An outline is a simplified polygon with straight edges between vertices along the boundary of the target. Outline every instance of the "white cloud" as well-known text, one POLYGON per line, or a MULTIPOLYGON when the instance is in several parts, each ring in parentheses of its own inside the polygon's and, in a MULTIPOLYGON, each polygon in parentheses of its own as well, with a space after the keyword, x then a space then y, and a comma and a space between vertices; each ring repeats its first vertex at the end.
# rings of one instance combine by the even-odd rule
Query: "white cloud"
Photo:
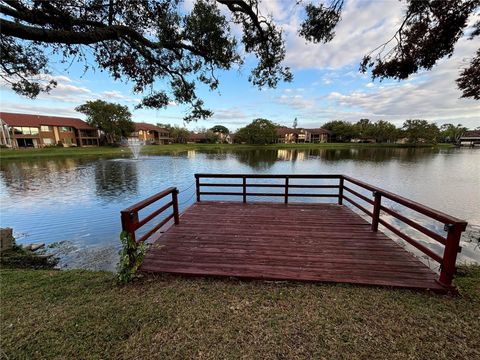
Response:
POLYGON ((455 55, 449 59, 443 59, 430 71, 420 73, 412 77, 410 81, 391 83, 373 89, 374 91, 366 92, 359 90, 344 94, 337 92, 331 92, 327 99, 333 102, 339 108, 354 108, 366 113, 372 118, 382 118, 399 122, 409 118, 420 118, 441 123, 448 122, 461 122, 467 126, 474 127, 480 125, 480 103, 474 100, 461 98, 461 93, 456 87, 455 80, 458 76, 461 65, 465 63, 469 56, 474 54, 477 44, 464 38, 459 41, 456 47, 455 55))
POLYGON ((219 120, 230 120, 234 119, 241 120, 247 119, 247 115, 242 111, 238 109, 233 108, 231 109, 219 109, 213 110, 214 114, 212 118, 212 119, 219 120))
MULTIPOLYGON (((44 74, 38 77, 38 80, 45 84, 51 80, 55 80, 58 84, 48 93, 43 92, 38 95, 36 99, 50 101, 55 101, 60 103, 79 104, 91 100, 95 100, 99 99, 109 101, 116 101, 129 104, 136 104, 140 102, 139 98, 128 96, 117 90, 104 91, 99 93, 94 92, 87 87, 79 85, 73 85, 80 83, 64 75, 52 75, 44 74)), ((9 84, 3 81, 0 86, 4 91, 13 92, 9 84)), ((176 103, 172 102, 168 104, 176 107, 176 103)))
POLYGON ((113 90, 111 91, 105 91, 99 94, 93 94, 94 97, 99 99, 108 100, 113 100, 122 101, 128 103, 136 103, 134 104, 140 103, 141 100, 138 98, 127 96, 125 95, 121 92, 117 90, 113 90))
POLYGON ((399 1, 373 1, 367 3, 363 1, 349 0, 345 4, 341 20, 335 30, 335 36, 332 41, 326 44, 315 44, 307 42, 298 35, 298 29, 301 22, 300 17, 302 13, 298 10, 288 23, 284 25, 287 51, 286 64, 296 69, 316 68, 320 69, 327 68, 336 69, 359 62, 364 55, 392 37, 401 22, 404 4, 399 1))
POLYGON ((301 95, 287 95, 283 94, 275 99, 276 102, 283 105, 286 105, 295 109, 307 109, 312 108, 315 104, 316 103, 312 100, 303 98, 303 96, 301 95))

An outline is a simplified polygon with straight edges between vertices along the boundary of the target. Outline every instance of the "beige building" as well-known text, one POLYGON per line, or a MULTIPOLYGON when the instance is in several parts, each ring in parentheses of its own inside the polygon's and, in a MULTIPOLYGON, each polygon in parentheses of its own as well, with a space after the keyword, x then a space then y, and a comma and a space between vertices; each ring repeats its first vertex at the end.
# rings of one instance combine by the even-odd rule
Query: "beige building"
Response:
POLYGON ((327 130, 320 128, 302 128, 294 129, 286 127, 280 127, 276 129, 277 133, 277 143, 321 143, 328 142, 331 136, 331 132, 327 130))
POLYGON ((135 123, 135 132, 131 134, 130 138, 135 138, 148 144, 167 144, 171 142, 168 129, 162 128, 155 125, 141 122, 139 123, 135 123))

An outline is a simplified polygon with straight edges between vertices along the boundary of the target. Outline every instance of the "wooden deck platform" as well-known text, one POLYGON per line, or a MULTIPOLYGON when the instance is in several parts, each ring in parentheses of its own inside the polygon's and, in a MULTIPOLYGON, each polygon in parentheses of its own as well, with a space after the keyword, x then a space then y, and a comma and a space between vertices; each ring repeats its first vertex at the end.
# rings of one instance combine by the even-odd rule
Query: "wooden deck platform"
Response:
POLYGON ((373 232, 368 222, 345 206, 334 204, 301 204, 222 202, 196 202, 182 214, 178 225, 172 226, 156 239, 146 255, 141 272, 169 273, 193 276, 221 276, 254 279, 336 282, 418 289, 428 289, 439 292, 447 291, 436 280, 439 276, 381 232, 373 232))

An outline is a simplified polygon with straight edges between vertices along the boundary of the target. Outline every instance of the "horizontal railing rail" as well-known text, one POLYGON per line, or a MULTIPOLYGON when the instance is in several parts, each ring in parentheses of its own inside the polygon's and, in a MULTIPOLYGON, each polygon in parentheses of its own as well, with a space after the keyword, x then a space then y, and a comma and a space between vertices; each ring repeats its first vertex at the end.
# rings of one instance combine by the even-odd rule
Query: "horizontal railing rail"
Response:
POLYGON ((244 204, 248 197, 283 197, 286 205, 291 197, 338 198, 338 204, 342 205, 344 200, 360 210, 371 218, 371 231, 378 231, 379 224, 381 225, 413 246, 430 258, 439 263, 441 268, 439 282, 447 286, 451 285, 456 268, 455 264, 457 255, 460 250, 460 243, 461 233, 466 230, 467 223, 463 220, 454 217, 393 193, 348 176, 333 174, 326 175, 308 174, 296 174, 292 175, 280 174, 195 174, 197 201, 201 201, 201 196, 242 196, 244 204), (433 231, 381 203, 383 198, 417 212, 444 225, 444 229, 447 233, 445 237, 433 231), (382 218, 382 213, 388 214, 414 229, 433 239, 444 246, 444 251, 442 255, 438 254, 382 218), (291 179, 323 179, 338 180, 338 184, 319 185, 315 184, 290 184, 291 179), (292 193, 290 189, 339 189, 334 193, 292 193), (250 179, 280 179, 284 182, 271 184, 250 182, 250 179), (255 188, 265 188, 283 189, 283 192, 251 192, 255 188), (353 185, 372 193, 371 198, 354 189, 353 185), (241 191, 220 191, 210 188, 223 188, 226 187, 237 189, 241 187, 241 191), (217 179, 238 179, 242 183, 229 183, 221 182, 217 179), (204 182, 205 178, 216 182, 204 182), (369 205, 363 206, 359 201, 364 202, 369 205), (365 206, 373 206, 371 211, 365 206))
POLYGON ((294 197, 331 198, 340 198, 339 192, 323 194, 317 193, 304 193, 290 192, 290 189, 340 189, 340 184, 317 185, 309 184, 290 184, 290 179, 313 179, 340 180, 342 175, 324 175, 306 174, 302 175, 296 174, 291 175, 271 174, 195 174, 197 194, 197 201, 201 201, 201 195, 218 196, 242 196, 244 204, 247 200, 247 197, 283 197, 285 203, 288 203, 290 198, 294 197), (222 178, 242 180, 242 183, 217 183, 201 182, 200 179, 208 179, 218 179, 222 178), (229 192, 225 191, 208 191, 202 190, 202 187, 221 187, 242 188, 242 192, 234 191, 229 192), (281 184, 273 184, 248 182, 249 179, 280 179, 285 181, 281 184), (247 191, 255 188, 272 188, 283 189, 283 192, 257 192, 247 191))
POLYGON ((173 219, 175 224, 179 225, 178 195, 178 191, 176 187, 171 187, 127 208, 121 211, 122 230, 128 233, 132 239, 138 243, 144 242, 157 231, 171 220, 173 219), (136 237, 136 231, 161 214, 169 208, 172 208, 172 212, 137 240, 136 237), (143 218, 142 220, 139 220, 139 211, 156 202, 163 199, 171 194, 171 200, 159 208, 143 218))

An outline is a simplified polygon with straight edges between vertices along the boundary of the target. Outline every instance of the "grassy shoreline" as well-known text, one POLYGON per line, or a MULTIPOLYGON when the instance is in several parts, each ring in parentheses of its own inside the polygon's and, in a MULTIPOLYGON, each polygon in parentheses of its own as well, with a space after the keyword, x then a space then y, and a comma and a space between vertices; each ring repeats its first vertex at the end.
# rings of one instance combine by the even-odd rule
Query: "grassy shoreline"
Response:
POLYGON ((10 359, 25 358, 169 358, 266 358, 385 359, 472 359, 480 357, 480 266, 465 269, 456 281, 462 295, 455 298, 408 291, 344 285, 225 280, 170 277, 148 277, 123 287, 116 285, 111 273, 72 270, 68 271, 40 270, 0 270, 1 284, 1 346, 3 355, 10 359))
MULTIPOLYGON (((324 143, 322 144, 284 144, 262 145, 216 144, 181 144, 159 145, 150 145, 143 147, 142 154, 147 155, 153 155, 170 154, 192 150, 205 151, 232 151, 258 149, 277 150, 281 149, 300 150, 325 149, 364 148, 411 148, 416 147, 429 148, 433 147, 438 148, 450 148, 454 146, 450 144, 422 145, 400 144, 366 144, 344 143, 324 143)), ((0 159, 17 159, 61 157, 109 156, 107 157, 122 156, 130 153, 126 147, 110 147, 104 146, 102 147, 68 148, 18 149, 0 149, 0 159)))

